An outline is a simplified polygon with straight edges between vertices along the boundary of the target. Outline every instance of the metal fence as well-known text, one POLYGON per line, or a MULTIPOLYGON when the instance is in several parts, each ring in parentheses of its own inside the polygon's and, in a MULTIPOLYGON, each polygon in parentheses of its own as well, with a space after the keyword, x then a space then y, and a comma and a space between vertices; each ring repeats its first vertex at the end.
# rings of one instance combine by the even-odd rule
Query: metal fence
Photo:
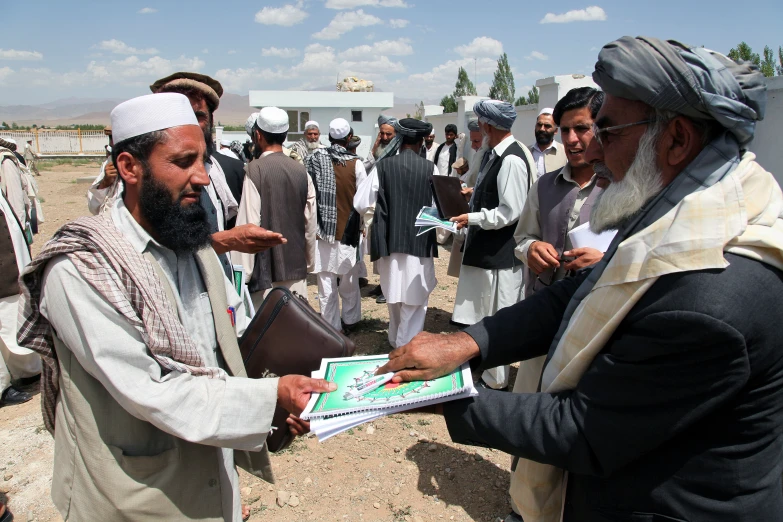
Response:
POLYGON ((22 153, 27 140, 32 140, 32 147, 37 154, 43 155, 72 154, 76 155, 81 154, 91 155, 96 154, 105 154, 105 146, 109 144, 109 140, 102 130, 92 131, 78 129, 72 130, 56 130, 34 129, 30 131, 16 130, 0 131, 0 138, 12 138, 17 142, 18 152, 22 153))

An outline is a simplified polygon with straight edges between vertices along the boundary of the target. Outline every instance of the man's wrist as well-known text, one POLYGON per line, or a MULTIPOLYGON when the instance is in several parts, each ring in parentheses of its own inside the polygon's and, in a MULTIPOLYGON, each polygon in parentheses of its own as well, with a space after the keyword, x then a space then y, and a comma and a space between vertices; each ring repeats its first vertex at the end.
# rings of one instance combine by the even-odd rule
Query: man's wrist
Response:
POLYGON ((224 254, 232 250, 236 250, 232 246, 233 234, 229 231, 219 231, 214 233, 213 233, 211 237, 213 250, 219 255, 224 254))

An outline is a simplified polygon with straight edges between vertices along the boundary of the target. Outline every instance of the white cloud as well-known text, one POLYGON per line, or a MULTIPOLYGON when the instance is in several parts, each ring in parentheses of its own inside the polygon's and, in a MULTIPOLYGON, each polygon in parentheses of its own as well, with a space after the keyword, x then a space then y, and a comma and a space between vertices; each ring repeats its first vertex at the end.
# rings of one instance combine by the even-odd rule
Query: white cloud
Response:
POLYGON ((536 51, 532 51, 529 55, 525 57, 527 60, 531 60, 535 59, 544 61, 549 59, 548 55, 546 55, 540 52, 536 51))
POLYGON ((262 56, 268 57, 291 58, 299 56, 300 52, 294 48, 280 48, 273 47, 262 49, 262 56))
POLYGON ((352 30, 357 27, 365 27, 375 25, 382 23, 381 19, 373 15, 367 14, 362 9, 355 11, 338 13, 330 23, 322 30, 312 35, 314 39, 329 40, 338 39, 344 34, 352 30))
POLYGON ((35 51, 23 51, 12 49, 4 50, 6 49, 0 49, 0 59, 10 60, 31 61, 39 61, 43 59, 42 53, 35 51))
POLYGON ((123 42, 115 39, 102 41, 93 47, 99 49, 111 52, 117 54, 137 55, 138 54, 156 54, 159 52, 156 48, 139 49, 129 46, 123 42))
POLYGON ((387 40, 376 42, 372 45, 363 45, 347 49, 339 54, 341 59, 350 60, 357 60, 366 59, 370 57, 389 56, 405 56, 413 54, 413 49, 408 39, 402 38, 397 40, 387 40))
POLYGON ((255 22, 266 25, 277 25, 289 27, 301 23, 310 15, 301 8, 301 4, 293 5, 289 4, 279 8, 271 7, 265 7, 255 14, 255 22))
POLYGON ((6 79, 13 75, 14 73, 13 69, 9 68, 11 67, 6 67, 8 66, 0 68, 0 85, 5 83, 6 79))
POLYGON ((207 48, 205 48, 201 50, 202 54, 209 54, 209 49, 207 48))
POLYGON ((405 66, 400 62, 393 62, 386 56, 381 56, 375 59, 360 61, 344 61, 339 64, 339 70, 341 75, 350 76, 368 77, 374 73, 379 74, 396 74, 405 72, 405 66))
POLYGON ((408 26, 409 22, 408 20, 402 19, 390 19, 389 22, 390 27, 398 29, 404 28, 408 26))
POLYGON ((228 55, 233 55, 237 53, 238 52, 234 49, 232 49, 227 52, 228 55))
POLYGON ((353 9, 358 7, 366 6, 375 7, 405 8, 410 7, 404 0, 327 0, 325 6, 326 7, 332 9, 353 9))
POLYGON ((138 11, 137 14, 143 14, 141 15, 157 13, 158 10, 154 8, 149 7, 145 7, 138 11))
MULTIPOLYGON (((496 59, 488 57, 480 57, 475 60, 471 57, 457 60, 451 60, 435 67, 428 72, 412 74, 405 79, 396 82, 393 86, 395 91, 404 91, 412 96, 423 98, 439 98, 454 91, 454 86, 459 68, 464 67, 475 84, 477 79, 490 79, 497 67, 496 59)), ((487 90, 479 91, 486 95, 487 90)), ((483 84, 479 83, 477 87, 483 84)))
POLYGON ((607 19, 605 11, 600 6, 591 6, 584 9, 576 10, 572 10, 562 14, 547 13, 543 19, 539 22, 540 24, 555 23, 585 22, 594 21, 603 21, 607 19))
POLYGON ((489 37, 477 37, 471 43, 457 47, 453 50, 465 58, 474 58, 491 56, 496 57, 500 56, 503 52, 503 46, 501 42, 489 37))

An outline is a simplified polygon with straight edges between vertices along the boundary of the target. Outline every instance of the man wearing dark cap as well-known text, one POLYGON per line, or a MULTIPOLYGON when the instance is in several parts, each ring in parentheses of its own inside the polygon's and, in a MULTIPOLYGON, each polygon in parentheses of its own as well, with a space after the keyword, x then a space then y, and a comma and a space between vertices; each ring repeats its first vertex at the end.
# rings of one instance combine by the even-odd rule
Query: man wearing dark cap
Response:
POLYGON ((204 135, 208 157, 206 167, 211 183, 205 187, 201 194, 201 205, 205 208, 213 234, 213 245, 218 254, 227 277, 233 279, 233 273, 227 252, 234 251, 254 254, 268 247, 269 233, 263 228, 250 224, 227 230, 227 226, 234 222, 238 211, 238 201, 231 190, 231 186, 242 186, 243 180, 233 180, 230 186, 227 180, 227 175, 240 176, 238 169, 223 169, 223 163, 230 163, 229 158, 215 154, 215 145, 212 139, 213 116, 218 107, 223 91, 222 85, 216 80, 206 75, 189 72, 178 72, 158 80, 149 87, 153 93, 179 93, 188 97, 204 135))
POLYGON ((518 491, 512 493, 524 522, 633 520, 734 522, 783 520, 783 353, 780 338, 783 286, 783 191, 747 148, 766 106, 766 84, 756 65, 735 63, 715 51, 647 37, 624 37, 603 47, 592 77, 607 96, 596 118, 585 157, 594 167, 602 191, 589 217, 593 231, 619 230, 601 261, 450 337, 421 335, 406 347, 391 354, 391 363, 380 372, 417 368, 401 373, 404 380, 424 380, 441 375, 469 360, 478 369, 547 355, 538 393, 504 394, 482 389, 476 398, 448 403, 443 409, 451 436, 456 442, 493 447, 520 457, 518 491))
POLYGON ((375 205, 370 242, 372 261, 376 261, 380 274, 381 286, 389 308, 389 342, 393 348, 404 346, 423 329, 429 296, 437 283, 433 258, 438 256, 434 230, 417 236, 416 217, 423 206, 432 206, 431 176, 436 175, 435 165, 419 155, 424 139, 431 133, 432 125, 415 119, 407 118, 394 123, 396 134, 401 137, 401 149, 398 155, 379 161, 354 198, 354 206, 361 215, 375 205))

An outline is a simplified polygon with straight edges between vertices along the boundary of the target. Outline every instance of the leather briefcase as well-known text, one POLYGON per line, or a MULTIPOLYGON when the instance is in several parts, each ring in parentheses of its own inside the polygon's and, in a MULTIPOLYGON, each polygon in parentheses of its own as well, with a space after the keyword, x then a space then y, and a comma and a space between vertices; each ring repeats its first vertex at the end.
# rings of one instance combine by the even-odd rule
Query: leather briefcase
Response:
POLYGON ((461 194, 462 186, 459 178, 443 176, 431 176, 430 182, 436 206, 441 217, 446 220, 465 214, 469 212, 469 205, 462 193, 461 194))
MULTIPOLYGON (((279 287, 270 290, 239 342, 240 349, 248 378, 280 377, 291 374, 309 376, 311 372, 320 369, 322 358, 348 357, 354 355, 355 343, 336 330, 311 307, 305 298, 285 288, 279 287)), ((267 446, 270 451, 277 452, 287 447, 294 440, 286 422, 289 412, 277 406, 272 423, 276 428, 267 439, 267 446)))

